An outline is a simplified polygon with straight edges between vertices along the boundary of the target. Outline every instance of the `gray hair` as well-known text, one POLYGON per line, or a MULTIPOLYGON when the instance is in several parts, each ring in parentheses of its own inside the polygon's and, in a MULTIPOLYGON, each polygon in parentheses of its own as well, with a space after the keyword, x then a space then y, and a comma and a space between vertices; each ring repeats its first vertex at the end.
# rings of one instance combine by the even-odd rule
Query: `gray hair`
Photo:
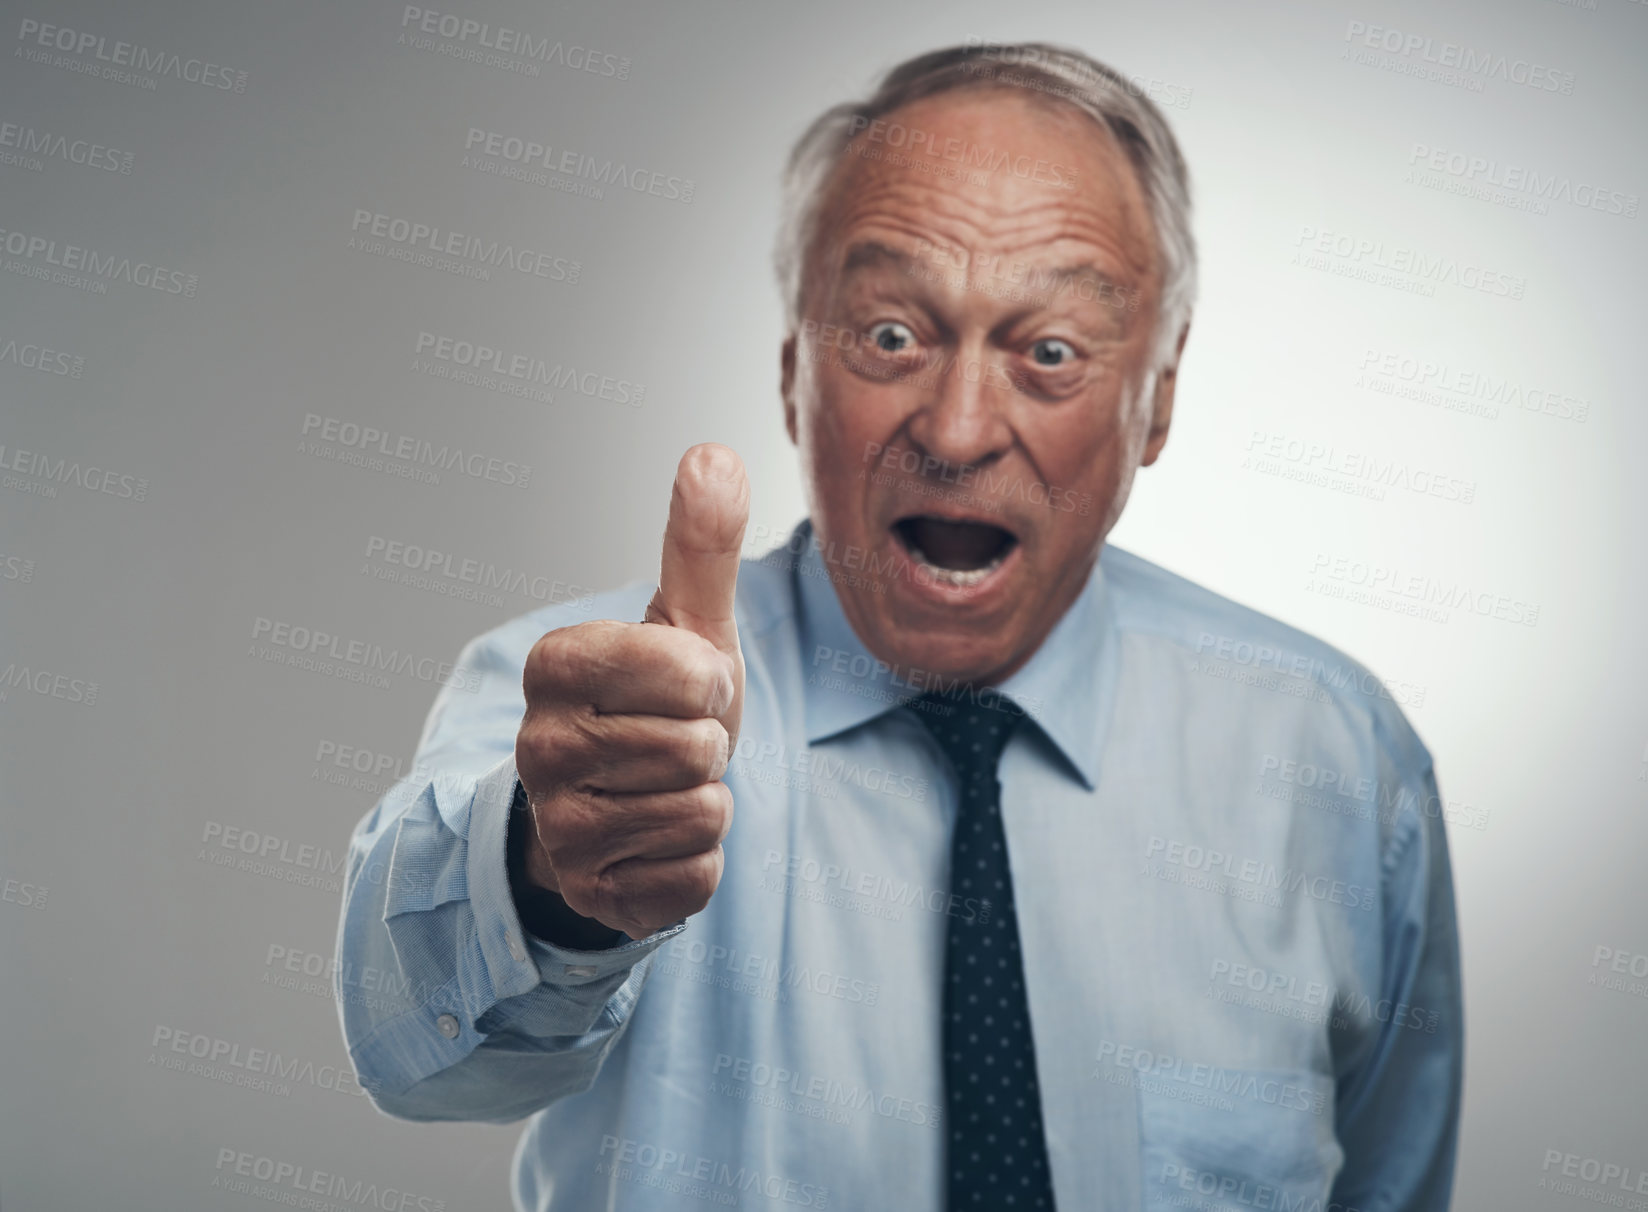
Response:
POLYGON ((1196 294, 1196 249, 1190 222, 1190 188, 1184 159, 1164 116, 1153 102, 1115 70, 1078 51, 1045 43, 994 44, 972 42, 912 57, 888 71, 869 99, 832 106, 813 122, 793 147, 784 172, 780 229, 775 250, 775 265, 790 330, 799 327, 805 259, 817 234, 826 185, 852 138, 873 122, 919 98, 965 89, 1018 87, 1081 111, 1111 133, 1128 155, 1145 196, 1154 228, 1162 282, 1156 335, 1158 357, 1168 355, 1190 311, 1196 294))

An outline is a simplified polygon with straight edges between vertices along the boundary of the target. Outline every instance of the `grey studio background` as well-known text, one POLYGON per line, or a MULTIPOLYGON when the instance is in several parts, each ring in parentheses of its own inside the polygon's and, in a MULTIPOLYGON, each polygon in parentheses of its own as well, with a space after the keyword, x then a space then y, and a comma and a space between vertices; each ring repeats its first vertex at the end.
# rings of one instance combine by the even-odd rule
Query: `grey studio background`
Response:
POLYGON ((421 1209, 504 1209, 518 1126, 410 1125, 376 1114, 352 1082, 327 983, 347 835, 411 755, 439 673, 468 637, 542 603, 654 574, 674 462, 691 443, 717 439, 740 450, 753 478, 752 555, 803 512, 777 398, 780 310, 769 270, 781 159, 807 120, 907 54, 968 39, 1068 41, 1121 68, 1164 105, 1193 168, 1203 280, 1168 450, 1139 483, 1113 541, 1337 644, 1383 676, 1437 759, 1457 883, 1470 1025, 1457 1208, 1648 1207, 1601 1174, 1648 1171, 1648 703, 1645 699, 1642 352, 1648 5, 1627 0, 1282 4, 656 2, 575 7, 489 0, 437 8, 433 35, 399 3, 123 4, 5 3, 0 28, 0 775, 0 1208, 235 1209, 271 1201, 239 1190, 225 1150, 409 1193, 421 1209), (472 130, 659 173, 658 193, 576 191, 577 174, 510 175, 472 130), (268 659, 281 624, 410 655, 403 673, 337 676, 268 659), (289 1080, 261 1089, 166 1067, 181 1035, 301 1060, 289 1080), (393 257, 403 223, 530 250, 527 273, 458 255, 447 268, 393 257), (558 366, 564 384, 525 397, 462 380, 462 341, 558 366), (444 14, 561 42, 560 58, 500 65, 438 27, 444 14), (1429 79, 1445 43, 1510 67, 1429 79), (390 544, 450 553, 449 564, 413 578, 390 544), (463 580, 464 561, 511 573, 500 589, 463 580), (150 70, 110 64, 117 41, 145 48, 150 70), (394 453, 461 449, 457 468, 394 453))

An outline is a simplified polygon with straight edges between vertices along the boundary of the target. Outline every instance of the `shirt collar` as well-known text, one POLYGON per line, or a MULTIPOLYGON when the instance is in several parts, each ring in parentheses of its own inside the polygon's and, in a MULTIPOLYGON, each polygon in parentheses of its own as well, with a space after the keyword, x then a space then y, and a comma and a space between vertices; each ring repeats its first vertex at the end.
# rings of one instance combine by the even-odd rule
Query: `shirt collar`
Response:
MULTIPOLYGON (((810 519, 800 522, 784 550, 802 553, 794 565, 804 677, 803 682, 807 740, 810 745, 866 723, 946 683, 923 669, 887 664, 870 654, 848 622, 828 573, 833 566, 838 577, 872 576, 868 570, 855 571, 847 559, 831 559, 814 536, 810 519)), ((1116 643, 1108 590, 1100 561, 1079 595, 1027 663, 997 687, 1026 711, 1090 791, 1097 785, 1101 732, 1107 721, 1115 682, 1116 643)))

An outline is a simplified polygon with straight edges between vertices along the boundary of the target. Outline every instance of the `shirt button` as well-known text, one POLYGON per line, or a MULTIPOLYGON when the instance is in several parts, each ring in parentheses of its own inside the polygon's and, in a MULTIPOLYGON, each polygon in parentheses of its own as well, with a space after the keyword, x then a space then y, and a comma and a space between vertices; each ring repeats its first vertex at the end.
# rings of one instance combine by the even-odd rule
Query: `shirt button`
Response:
POLYGON ((441 1034, 447 1038, 454 1038, 460 1033, 460 1027, 457 1019, 452 1014, 441 1014, 436 1021, 436 1025, 441 1034))
POLYGON ((508 938, 508 948, 511 955, 517 962, 524 962, 526 958, 526 953, 520 941, 515 936, 511 935, 508 938))

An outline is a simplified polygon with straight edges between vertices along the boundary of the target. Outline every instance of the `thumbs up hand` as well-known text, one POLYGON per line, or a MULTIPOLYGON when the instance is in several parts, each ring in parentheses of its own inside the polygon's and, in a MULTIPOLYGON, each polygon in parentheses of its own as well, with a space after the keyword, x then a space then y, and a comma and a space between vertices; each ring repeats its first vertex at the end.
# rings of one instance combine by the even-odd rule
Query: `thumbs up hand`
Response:
POLYGON ((523 680, 526 710, 516 741, 516 766, 532 809, 535 834, 527 849, 525 872, 532 884, 557 894, 573 912, 638 939, 705 907, 724 869, 721 844, 732 820, 732 794, 721 780, 738 737, 746 675, 734 619, 734 598, 750 493, 742 463, 728 447, 705 443, 688 450, 679 464, 664 538, 659 585, 642 622, 593 621, 551 631, 539 639, 527 658, 523 680))

